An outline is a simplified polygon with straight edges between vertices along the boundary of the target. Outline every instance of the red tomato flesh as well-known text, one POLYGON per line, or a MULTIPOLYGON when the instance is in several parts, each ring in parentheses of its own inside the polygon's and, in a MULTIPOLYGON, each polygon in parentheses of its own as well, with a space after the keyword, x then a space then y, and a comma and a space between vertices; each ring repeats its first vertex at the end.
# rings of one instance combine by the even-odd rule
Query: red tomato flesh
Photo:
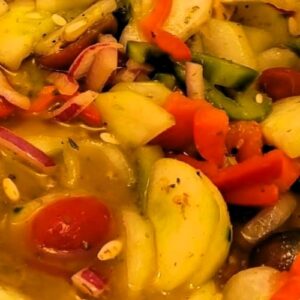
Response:
POLYGON ((69 251, 82 249, 87 250, 104 242, 109 233, 111 216, 107 207, 95 197, 69 197, 56 201, 42 209, 34 218, 32 222, 32 238, 36 245, 43 249, 49 249, 57 251, 69 251))

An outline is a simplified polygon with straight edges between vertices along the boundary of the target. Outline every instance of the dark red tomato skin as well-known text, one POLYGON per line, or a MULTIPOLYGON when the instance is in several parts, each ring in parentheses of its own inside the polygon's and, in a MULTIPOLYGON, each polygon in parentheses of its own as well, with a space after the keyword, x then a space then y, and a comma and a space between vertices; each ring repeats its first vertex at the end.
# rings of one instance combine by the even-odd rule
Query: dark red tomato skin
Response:
POLYGON ((60 199, 40 210, 33 219, 31 226, 31 237, 35 245, 41 249, 55 251, 59 252, 66 251, 86 250, 91 249, 105 241, 109 234, 111 222, 111 215, 107 207, 95 197, 72 197, 60 199))
POLYGON ((258 81, 259 88, 263 91, 274 100, 276 100, 288 97, 300 95, 300 72, 287 68, 271 68, 263 71, 258 81))

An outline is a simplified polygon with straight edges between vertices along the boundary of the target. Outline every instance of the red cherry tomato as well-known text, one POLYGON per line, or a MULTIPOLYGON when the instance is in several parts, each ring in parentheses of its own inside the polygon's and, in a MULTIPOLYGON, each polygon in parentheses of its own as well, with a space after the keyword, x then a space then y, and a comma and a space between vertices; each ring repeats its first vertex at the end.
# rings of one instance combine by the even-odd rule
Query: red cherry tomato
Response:
POLYGON ((259 79, 258 84, 261 89, 268 94, 271 98, 275 100, 284 98, 294 96, 300 95, 300 72, 287 68, 271 68, 263 71, 259 79))
POLYGON ((104 242, 109 233, 111 216, 107 207, 95 197, 71 197, 62 199, 50 204, 37 213, 32 222, 31 232, 34 243, 42 249, 50 249, 56 251, 70 251, 91 248, 104 242))

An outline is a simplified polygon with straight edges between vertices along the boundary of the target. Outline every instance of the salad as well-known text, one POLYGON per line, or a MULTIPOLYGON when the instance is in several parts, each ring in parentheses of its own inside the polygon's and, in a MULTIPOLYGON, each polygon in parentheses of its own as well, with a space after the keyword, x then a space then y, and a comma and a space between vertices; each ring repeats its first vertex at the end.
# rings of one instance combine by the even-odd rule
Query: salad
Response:
POLYGON ((300 159, 300 2, 296 0, 63 0, 0 0, 0 300, 90 300, 94 299, 125 300, 300 300, 300 159))

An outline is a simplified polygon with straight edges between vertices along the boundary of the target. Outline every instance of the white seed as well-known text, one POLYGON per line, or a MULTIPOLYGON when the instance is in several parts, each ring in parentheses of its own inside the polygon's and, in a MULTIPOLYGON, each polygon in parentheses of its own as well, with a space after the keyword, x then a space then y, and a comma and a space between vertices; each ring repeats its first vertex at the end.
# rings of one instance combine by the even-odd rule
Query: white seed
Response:
POLYGON ((263 100, 263 95, 259 93, 257 94, 255 99, 258 104, 262 104, 264 99, 263 100))
POLYGON ((15 183, 9 178, 4 178, 2 182, 2 184, 4 192, 9 199, 9 200, 13 202, 17 202, 20 198, 20 194, 18 189, 15 183))
POLYGON ((104 132, 100 134, 100 138, 105 142, 116 145, 119 145, 120 144, 118 140, 111 134, 107 132, 104 132))
POLYGON ((58 14, 53 14, 51 18, 52 18, 52 20, 55 24, 59 26, 63 26, 67 24, 67 22, 63 17, 58 14))
POLYGON ((74 23, 67 24, 65 27, 64 32, 64 39, 67 41, 73 41, 79 36, 86 30, 87 21, 85 20, 81 20, 74 23))
POLYGON ((120 254, 122 250, 123 244, 120 240, 112 240, 104 245, 99 252, 97 256, 99 260, 103 261, 110 260, 115 258, 120 254))

